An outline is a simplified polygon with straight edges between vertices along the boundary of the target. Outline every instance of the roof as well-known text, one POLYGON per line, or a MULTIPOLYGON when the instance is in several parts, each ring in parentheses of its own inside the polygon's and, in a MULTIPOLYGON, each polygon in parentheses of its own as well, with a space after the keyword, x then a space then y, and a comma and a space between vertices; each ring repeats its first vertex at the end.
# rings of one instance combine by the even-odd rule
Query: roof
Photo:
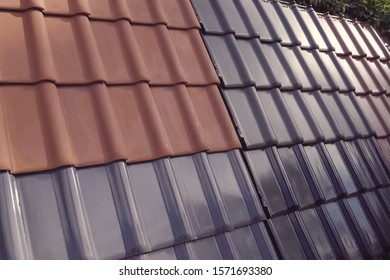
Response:
POLYGON ((0 170, 0 259, 338 259, 387 258, 390 247, 390 54, 373 28, 362 23, 316 13, 313 9, 281 3, 257 0, 211 1, 206 0, 118 1, 101 0, 55 1, 0 1, 0 34, 8 39, 0 41, 0 170))

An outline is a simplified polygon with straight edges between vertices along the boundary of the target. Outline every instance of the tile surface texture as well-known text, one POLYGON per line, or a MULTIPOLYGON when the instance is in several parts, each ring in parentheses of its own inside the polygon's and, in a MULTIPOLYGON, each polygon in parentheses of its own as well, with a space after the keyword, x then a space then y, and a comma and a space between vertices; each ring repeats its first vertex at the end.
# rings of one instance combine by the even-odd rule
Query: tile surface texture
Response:
POLYGON ((389 259, 390 252, 390 53, 371 25, 339 17, 316 13, 313 9, 276 1, 250 0, 60 0, 0 1, 0 59, 0 251, 0 259, 373 259, 389 259))
POLYGON ((222 82, 219 86, 242 143, 244 156, 267 215, 267 225, 280 259, 356 259, 389 258, 388 237, 389 233, 388 190, 390 183, 389 155, 390 117, 389 102, 390 84, 389 51, 371 26, 355 21, 326 14, 318 14, 310 8, 274 1, 252 0, 217 1, 191 0, 202 26, 202 36, 222 82))

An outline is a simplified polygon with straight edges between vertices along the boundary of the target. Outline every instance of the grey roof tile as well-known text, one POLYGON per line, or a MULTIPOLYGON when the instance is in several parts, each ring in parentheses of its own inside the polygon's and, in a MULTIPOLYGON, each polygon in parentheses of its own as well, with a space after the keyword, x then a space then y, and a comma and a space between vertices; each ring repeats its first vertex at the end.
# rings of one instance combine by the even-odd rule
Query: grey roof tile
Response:
POLYGON ((260 43, 257 39, 245 40, 236 40, 234 36, 230 34, 222 36, 204 35, 203 37, 216 66, 217 71, 222 78, 222 81, 225 87, 230 88, 253 85, 259 88, 269 88, 276 87, 280 85, 275 76, 262 50, 260 43))
POLYGON ((350 161, 348 157, 348 151, 345 149, 343 140, 339 142, 332 144, 318 144, 319 151, 323 159, 325 165, 328 170, 333 182, 336 191, 339 196, 348 196, 356 194, 359 190, 354 178, 350 165, 350 161))
POLYGON ((283 14, 280 12, 280 8, 278 2, 271 0, 272 1, 264 0, 253 0, 257 7, 267 27, 272 33, 277 35, 273 37, 281 38, 281 45, 296 45, 301 43, 295 36, 294 32, 291 32, 291 27, 289 26, 287 21, 283 14))
POLYGON ((385 248, 389 248, 390 244, 390 235, 388 234, 390 231, 390 217, 386 213, 385 209, 381 203, 376 192, 369 192, 362 194, 361 199, 363 207, 367 210, 366 213, 368 214, 374 228, 378 236, 381 240, 382 246, 385 248))
POLYGON ((309 209, 302 211, 298 211, 282 216, 274 218, 269 221, 270 226, 282 255, 286 259, 333 259, 340 258, 334 251, 327 235, 318 215, 314 209, 309 209))
POLYGON ((388 217, 390 216, 390 188, 382 188, 384 189, 379 189, 377 190, 378 194, 378 198, 379 198, 386 212, 388 217))
POLYGON ((341 252, 343 258, 352 259, 362 259, 363 257, 357 242, 347 221, 345 215, 337 202, 334 202, 323 205, 317 209, 321 222, 325 227, 328 236, 331 240, 333 246, 337 248, 337 251, 341 252))
POLYGON ((336 48, 335 52, 339 55, 348 55, 359 56, 358 50, 353 42, 349 33, 349 28, 347 24, 345 24, 345 18, 341 17, 336 17, 327 15, 325 18, 325 22, 330 26, 331 32, 334 36, 329 35, 333 40, 333 38, 337 41, 331 41, 336 48))
POLYGON ((364 95, 366 96, 358 96, 357 99, 365 114, 373 127, 377 137, 386 137, 390 135, 390 129, 389 120, 384 117, 388 114, 383 103, 379 104, 378 100, 379 96, 364 95), (382 107, 383 104, 383 111, 378 106, 382 107))
POLYGON ((370 220, 364 210, 358 198, 357 197, 353 197, 347 199, 342 202, 342 209, 349 214, 345 216, 347 216, 348 222, 353 225, 351 227, 356 238, 361 245, 359 245, 365 249, 362 250, 366 256, 372 258, 381 255, 384 251, 379 238, 372 226, 373 221, 370 220))
POLYGON ((265 147, 271 145, 289 145, 302 142, 302 137, 299 132, 292 116, 282 97, 282 93, 278 89, 264 90, 257 90, 252 87, 247 87, 249 88, 222 90, 239 130, 239 134, 243 137, 246 147, 251 148, 265 147))
POLYGON ((321 51, 325 51, 326 52, 335 50, 334 46, 331 43, 327 35, 326 31, 321 23, 320 19, 314 9, 310 8, 299 8, 300 14, 302 19, 301 23, 303 28, 305 28, 305 32, 310 33, 315 43, 315 48, 317 48, 321 51))
POLYGON ((390 53, 389 51, 373 27, 369 24, 361 24, 361 28, 363 35, 366 39, 365 41, 371 50, 373 56, 379 56, 380 61, 390 61, 390 53))
POLYGON ((266 219, 239 150, 234 150, 227 153, 201 154, 127 165, 122 162, 80 169, 68 168, 54 171, 14 176, 3 172, 0 193, 0 201, 20 202, 20 209, 15 212, 13 205, 2 204, 1 215, 2 234, 5 238, 5 258, 23 259, 27 258, 42 259, 76 259, 81 258, 118 259, 175 245, 179 243, 213 235, 234 228, 254 223, 266 219))
POLYGON ((356 52, 351 54, 355 57, 366 57, 369 59, 375 59, 380 58, 371 53, 370 49, 366 43, 365 40, 362 35, 361 27, 359 23, 356 19, 354 20, 348 20, 344 18, 341 22, 346 31, 348 36, 354 45, 356 52))
POLYGON ((208 260, 229 260, 233 259, 246 260, 255 259, 253 260, 266 259, 277 259, 277 256, 270 239, 264 223, 256 223, 251 225, 235 229, 231 231, 224 233, 184 243, 157 251, 137 256, 137 259, 185 259, 208 260))
POLYGON ((389 171, 390 173, 390 138, 384 138, 380 139, 376 139, 377 148, 381 156, 384 163, 389 171))
MULTIPOLYGON (((311 92, 302 92, 302 95, 316 120, 319 126, 319 128, 323 133, 326 142, 332 142, 343 139, 344 136, 336 120, 328 106, 323 98, 323 94, 319 91, 315 91, 311 92)), ((299 123, 298 127, 301 125, 299 123)))

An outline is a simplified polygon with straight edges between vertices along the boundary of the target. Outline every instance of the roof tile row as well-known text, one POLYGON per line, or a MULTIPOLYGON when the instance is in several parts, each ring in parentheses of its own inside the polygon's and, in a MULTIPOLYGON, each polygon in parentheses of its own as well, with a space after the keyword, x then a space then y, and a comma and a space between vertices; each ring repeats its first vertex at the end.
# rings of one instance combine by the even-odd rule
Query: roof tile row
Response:
POLYGON ((29 10, 21 13, 0 12, 0 33, 8 39, 0 41, 0 83, 32 83, 49 80, 59 84, 86 84, 98 81, 110 84, 130 84, 142 81, 146 81, 154 85, 168 85, 181 83, 193 85, 200 85, 218 83, 218 79, 212 66, 206 50, 197 29, 183 30, 172 29, 160 24, 149 26, 131 24, 126 20, 120 20, 113 22, 91 20, 83 14, 67 18, 45 16, 42 12, 35 10, 29 10))
MULTIPOLYGON (((380 201, 381 197, 381 192, 377 191, 375 192, 367 192, 358 197, 353 197, 326 204, 315 208, 305 210, 274 218, 270 220, 271 229, 276 238, 278 246, 284 259, 350 259, 373 258, 383 258, 386 251, 390 244, 390 241, 388 233, 390 229, 390 219, 380 201)), ((388 192, 389 188, 382 190, 388 192)))
POLYGON ((245 152, 245 156, 257 187, 271 216, 287 212, 293 209, 302 209, 316 205, 325 201, 330 201, 382 186, 390 186, 390 171, 388 158, 382 157, 383 152, 374 138, 351 141, 341 141, 331 144, 320 143, 313 146, 296 145, 291 147, 281 148, 270 147, 265 149, 250 150, 245 152))
POLYGON ((200 151, 221 151, 241 147, 216 85, 201 87, 188 87, 181 85, 166 87, 150 87, 145 83, 128 86, 107 86, 102 83, 96 83, 89 86, 77 86, 57 87, 52 83, 46 82, 35 85, 3 86, 0 89, 1 110, 0 115, 0 147, 2 154, 0 168, 10 170, 15 173, 44 170, 66 165, 84 166, 109 162, 122 159, 131 162, 148 160, 173 155, 190 154, 200 151))
POLYGON ((379 58, 383 61, 390 61, 390 53, 376 32, 370 25, 344 19, 332 17, 328 15, 319 15, 311 8, 302 8, 294 4, 284 4, 277 1, 253 0, 236 0, 227 2, 222 0, 211 1, 203 0, 192 0, 201 22, 207 34, 223 34, 232 33, 238 38, 258 38, 263 42, 279 42, 284 46, 298 45, 303 49, 317 49, 328 52, 336 50, 337 55, 352 55, 356 57, 366 57, 370 59, 375 59, 379 58))
POLYGON ((14 176, 7 173, 1 173, 0 190, 0 236, 1 258, 10 259, 86 259, 110 259, 130 257, 136 254, 152 251, 208 236, 264 220, 265 215, 239 150, 234 150, 229 152, 212 154, 200 153, 196 155, 162 159, 150 162, 126 165, 123 161, 107 165, 76 169, 72 167, 52 171, 14 176))
POLYGON ((133 23, 146 24, 152 25, 155 24, 164 24, 172 28, 188 29, 189 28, 199 28, 199 23, 189 1, 187 0, 120 0, 31 0, 27 1, 21 0, 2 0, 0 3, 0 10, 21 11, 25 11, 31 9, 41 10, 44 14, 60 16, 72 16, 82 14, 95 19, 114 21, 121 19, 126 19, 133 23))

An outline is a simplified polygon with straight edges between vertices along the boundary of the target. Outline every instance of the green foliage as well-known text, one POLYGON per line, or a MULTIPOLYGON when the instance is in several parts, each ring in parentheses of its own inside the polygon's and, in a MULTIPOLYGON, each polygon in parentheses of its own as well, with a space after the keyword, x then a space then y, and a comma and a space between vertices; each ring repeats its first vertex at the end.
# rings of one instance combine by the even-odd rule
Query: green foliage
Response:
POLYGON ((363 22, 368 22, 373 25, 379 34, 389 40, 390 36, 390 0, 296 0, 297 4, 312 5, 317 12, 328 13, 335 15, 340 15, 352 19, 357 19, 363 22))

